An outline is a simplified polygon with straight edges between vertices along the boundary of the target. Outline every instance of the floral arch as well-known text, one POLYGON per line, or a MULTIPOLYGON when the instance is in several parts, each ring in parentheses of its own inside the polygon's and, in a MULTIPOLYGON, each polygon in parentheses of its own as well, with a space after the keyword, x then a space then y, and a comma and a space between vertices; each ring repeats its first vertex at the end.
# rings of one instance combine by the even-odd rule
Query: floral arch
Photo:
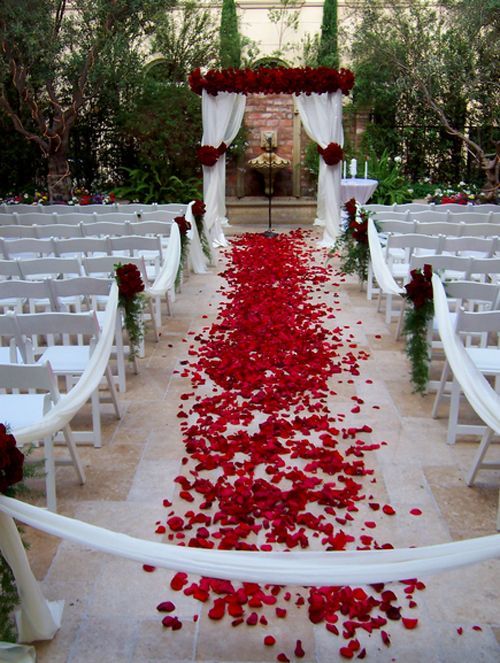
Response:
POLYGON ((318 145, 318 150, 321 155, 318 183, 317 204, 317 223, 324 226, 323 244, 330 246, 335 242, 340 222, 340 186, 341 172, 340 163, 343 157, 342 95, 348 95, 354 84, 354 74, 346 69, 337 70, 325 67, 311 68, 262 67, 255 69, 236 69, 210 70, 203 74, 196 68, 189 77, 190 88, 202 97, 202 111, 203 129, 202 144, 198 151, 198 157, 203 167, 203 185, 206 210, 205 219, 211 238, 216 245, 226 245, 222 225, 227 224, 225 201, 225 160, 220 158, 234 139, 241 125, 245 108, 246 94, 296 94, 297 107, 306 132, 318 145))

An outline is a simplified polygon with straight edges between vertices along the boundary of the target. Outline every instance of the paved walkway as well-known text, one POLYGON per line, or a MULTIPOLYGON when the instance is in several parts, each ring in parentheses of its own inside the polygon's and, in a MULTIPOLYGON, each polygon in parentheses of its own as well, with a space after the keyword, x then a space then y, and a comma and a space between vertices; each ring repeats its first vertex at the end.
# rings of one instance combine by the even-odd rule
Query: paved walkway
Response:
MULTIPOLYGON (((331 285, 332 302, 338 302, 337 323, 350 326, 354 342, 370 352, 359 379, 338 385, 338 404, 351 404, 353 394, 365 400, 363 422, 373 426, 372 440, 388 442, 369 458, 379 480, 373 490, 378 500, 392 503, 399 515, 377 529, 378 538, 390 541, 396 546, 425 545, 494 533, 500 473, 483 473, 476 489, 467 488, 463 479, 477 444, 463 440, 451 448, 445 444, 446 419, 431 420, 432 396, 422 397, 412 394, 402 342, 394 342, 394 327, 388 328, 373 302, 368 302, 355 279, 348 278, 339 291, 331 285), (417 518, 408 513, 415 506, 424 512, 417 518)), ((57 540, 28 529, 31 563, 48 599, 66 599, 62 629, 51 643, 37 643, 38 660, 44 663, 70 662, 74 663, 219 662, 274 661, 279 650, 263 646, 261 626, 232 628, 227 617, 218 623, 209 620, 202 605, 169 590, 170 571, 144 572, 140 565, 57 540), (184 628, 174 632, 163 628, 155 606, 170 597, 175 603, 184 628)), ((190 275, 174 306, 174 317, 165 322, 159 344, 148 340, 139 375, 129 374, 122 421, 116 422, 111 412, 103 417, 104 444, 102 449, 82 448, 88 481, 82 488, 76 484, 71 468, 59 468, 57 480, 60 513, 146 539, 159 540, 154 524, 165 515, 162 499, 176 500, 177 485, 171 480, 179 473, 183 450, 176 415, 180 395, 187 387, 177 371, 187 357, 189 336, 215 320, 220 296, 216 291, 222 282, 213 268, 209 275, 190 275)), ((498 560, 424 579, 428 587, 417 595, 419 626, 413 632, 391 623, 391 647, 382 646, 379 633, 366 638, 367 660, 413 662, 500 661, 500 564, 498 560)), ((276 634, 281 643, 289 641, 289 653, 299 637, 306 651, 305 662, 325 663, 337 660, 341 640, 296 614, 265 630, 276 634)), ((240 226, 229 232, 241 232, 248 229, 240 226)))

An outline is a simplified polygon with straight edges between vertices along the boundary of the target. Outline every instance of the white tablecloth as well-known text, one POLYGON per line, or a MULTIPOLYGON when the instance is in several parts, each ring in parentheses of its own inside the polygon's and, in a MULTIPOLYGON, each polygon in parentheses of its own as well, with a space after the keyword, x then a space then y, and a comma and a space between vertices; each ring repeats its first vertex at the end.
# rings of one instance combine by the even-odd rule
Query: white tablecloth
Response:
POLYGON ((354 198, 361 204, 365 204, 369 199, 376 189, 378 184, 378 180, 355 178, 349 178, 345 179, 341 179, 341 200, 343 204, 352 198, 354 198))

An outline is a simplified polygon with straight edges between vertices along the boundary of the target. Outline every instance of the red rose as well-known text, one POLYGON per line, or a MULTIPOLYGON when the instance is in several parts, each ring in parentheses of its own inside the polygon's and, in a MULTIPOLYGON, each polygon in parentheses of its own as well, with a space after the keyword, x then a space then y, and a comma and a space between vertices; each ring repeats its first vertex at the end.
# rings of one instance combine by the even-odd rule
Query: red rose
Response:
POLYGON ((13 435, 7 433, 6 427, 0 423, 0 492, 4 492, 12 485, 23 480, 23 474, 24 454, 17 448, 15 439, 13 435))
POLYGON ((143 292, 145 288, 139 269, 135 264, 131 263, 116 266, 116 278, 119 290, 119 296, 129 300, 141 292, 143 292))
POLYGON ((87 205, 91 204, 92 200, 90 195, 83 195, 80 197, 79 204, 82 205, 87 205))
POLYGON ((197 149, 197 155, 198 159, 202 165, 209 167, 214 166, 217 162, 220 156, 225 153, 227 147, 223 141, 217 148, 213 146, 209 145, 204 145, 197 149))
POLYGON ((203 201, 199 200, 195 200, 192 206, 192 213, 195 218, 202 217, 203 217, 206 211, 206 207, 203 201))
POLYGON ((181 236, 186 236, 188 231, 191 227, 191 225, 186 219, 184 215, 176 217, 175 217, 174 221, 177 223, 181 236))
POLYGON ((432 277, 432 266, 426 263, 422 271, 418 269, 412 270, 410 274, 411 278, 410 282, 405 285, 406 296, 413 304, 416 309, 420 308, 428 302, 433 300, 432 277))
POLYGON ((330 166, 336 165, 342 160, 344 155, 342 147, 337 143, 333 142, 328 144, 326 148, 322 148, 318 145, 317 149, 319 153, 323 158, 326 164, 330 166))
POLYGON ((352 198, 346 202, 344 206, 347 213, 349 217, 349 219, 354 219, 356 215, 356 203, 355 198, 352 198))

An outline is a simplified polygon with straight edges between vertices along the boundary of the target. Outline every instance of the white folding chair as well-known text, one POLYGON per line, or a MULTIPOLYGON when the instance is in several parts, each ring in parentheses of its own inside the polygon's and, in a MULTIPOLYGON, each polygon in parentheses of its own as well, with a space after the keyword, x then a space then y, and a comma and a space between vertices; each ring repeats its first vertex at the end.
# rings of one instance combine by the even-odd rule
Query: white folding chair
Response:
POLYGON ((57 222, 55 217, 50 214, 46 213, 42 211, 33 211, 33 207, 31 212, 26 212, 22 213, 14 212, 14 218, 16 223, 20 225, 39 225, 52 224, 57 222))
MULTIPOLYGON (((8 425, 13 431, 42 422, 45 416, 60 399, 56 379, 49 362, 38 364, 0 364, 0 421, 8 425)), ((85 472, 79 457, 72 431, 69 425, 64 425, 61 430, 70 454, 70 460, 56 459, 53 452, 54 436, 49 436, 43 440, 45 467, 45 477, 47 506, 50 511, 56 511, 57 504, 56 500, 55 465, 63 465, 72 464, 80 484, 85 484, 85 472)))
POLYGON ((35 231, 34 226, 28 225, 17 225, 10 224, 6 225, 0 225, 0 236, 4 239, 36 238, 37 236, 35 231))
POLYGON ((82 229, 83 235, 87 237, 118 236, 130 234, 130 221, 108 221, 107 217, 111 215, 106 215, 106 220, 99 220, 90 224, 82 223, 82 229))
POLYGON ((445 237, 442 249, 442 254, 448 254, 482 258, 489 258, 494 256, 498 243, 498 237, 484 237, 463 236, 459 237, 445 237))
POLYGON ((26 363, 27 358, 23 348, 19 348, 17 344, 17 340, 19 336, 19 331, 15 316, 10 312, 0 315, 0 364, 21 363, 26 363))
POLYGON ((51 307, 50 292, 47 280, 38 281, 17 279, 8 281, 0 281, 0 309, 3 311, 13 311, 22 313, 25 308, 32 312, 36 311, 37 307, 42 307, 46 310, 51 307))
POLYGON ((41 226, 35 226, 33 227, 36 237, 40 238, 68 238, 83 237, 83 234, 81 224, 62 224, 52 224, 41 226))
MULTIPOLYGON (((68 390, 76 383, 86 368, 100 333, 99 323, 94 312, 82 313, 71 313, 52 312, 48 313, 22 314, 15 315, 22 336, 18 342, 24 343, 27 360, 31 363, 42 363, 49 360, 55 374, 65 378, 68 390), (84 341, 78 344, 75 339, 84 341), (42 344, 42 340, 48 344, 42 344)), ((96 448, 102 446, 101 433, 100 402, 99 386, 91 396, 93 430, 90 434, 86 431, 74 432, 77 442, 87 443, 92 442, 96 448)), ((112 374, 108 363, 103 377, 110 392, 111 399, 117 418, 121 416, 112 374)))
POLYGON ((0 282, 4 280, 8 280, 23 279, 18 262, 15 260, 4 259, 0 259, 0 282))
POLYGON ((19 270, 23 278, 27 280, 34 277, 37 281, 43 278, 61 278, 64 276, 77 276, 81 275, 81 264, 77 258, 51 257, 34 259, 18 261, 19 266, 19 270))
POLYGON ((420 221, 416 220, 415 232, 428 235, 436 235, 440 234, 446 236, 462 236, 465 232, 465 224, 454 223, 447 221, 420 221))
MULTIPOLYGON (((104 309, 107 303, 110 288, 114 279, 99 278, 88 276, 70 278, 59 280, 49 279, 47 283, 51 292, 53 311, 68 311, 67 301, 78 301, 76 312, 94 310, 100 327, 105 313, 104 309)), ((117 375, 113 376, 120 392, 126 392, 126 381, 125 358, 123 335, 120 316, 117 314, 115 326, 115 344, 111 351, 112 356, 116 356, 117 375)), ((136 360, 134 364, 136 373, 138 372, 136 360)))
POLYGON ((108 237, 110 251, 111 255, 118 256, 127 255, 131 257, 143 257, 145 262, 148 282, 153 283, 158 274, 163 261, 163 257, 161 241, 159 236, 136 235, 128 235, 120 237, 108 237))
POLYGON ((56 239, 53 240, 55 254, 60 257, 69 256, 75 257, 92 256, 102 256, 110 255, 111 249, 109 242, 108 237, 72 237, 74 238, 56 239))

